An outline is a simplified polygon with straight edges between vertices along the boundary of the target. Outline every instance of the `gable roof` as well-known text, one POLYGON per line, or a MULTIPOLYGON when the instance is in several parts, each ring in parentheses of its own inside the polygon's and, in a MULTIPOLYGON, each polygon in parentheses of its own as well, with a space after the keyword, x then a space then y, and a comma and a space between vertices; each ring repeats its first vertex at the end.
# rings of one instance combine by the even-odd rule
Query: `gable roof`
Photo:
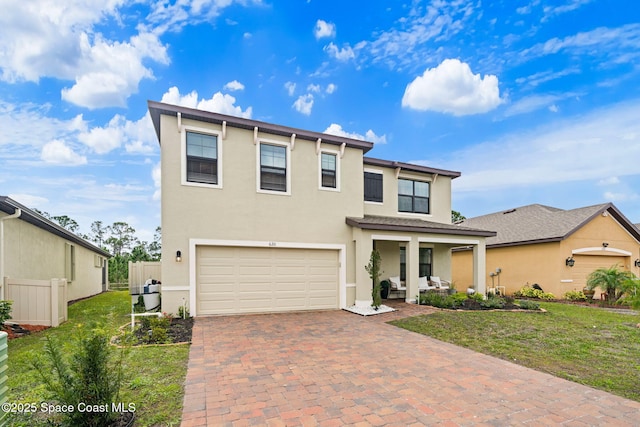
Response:
POLYGON ((374 144, 371 142, 339 136, 305 130, 284 126, 228 115, 158 102, 149 100, 148 107, 159 142, 160 140, 160 116, 165 115, 177 117, 178 113, 183 118, 222 125, 226 121, 226 126, 252 130, 257 127, 259 132, 288 137, 295 134, 297 139, 301 139, 315 142, 320 138, 322 142, 339 146, 344 143, 349 147, 361 149, 365 153, 372 149, 374 144))
POLYGON ((469 235, 489 237, 490 236, 495 236, 496 232, 455 225, 457 224, 447 224, 423 220, 416 218, 411 218, 391 217, 371 215, 366 215, 362 218, 350 217, 346 217, 346 224, 352 226, 363 229, 375 230, 398 231, 417 232, 421 233, 442 234, 469 235))
POLYGON ((640 230, 631 223, 612 203, 605 203, 591 206, 568 210, 537 204, 529 205, 464 220, 458 223, 461 225, 476 228, 496 230, 497 235, 486 240, 487 247, 495 247, 512 246, 536 243, 557 242, 567 238, 587 223, 597 216, 607 212, 640 243, 640 230))
POLYGON ((44 230, 92 251, 108 258, 112 257, 112 255, 66 229, 10 198, 6 196, 0 196, 0 211, 4 212, 10 215, 14 214, 18 208, 22 211, 20 217, 16 219, 22 220, 44 230))

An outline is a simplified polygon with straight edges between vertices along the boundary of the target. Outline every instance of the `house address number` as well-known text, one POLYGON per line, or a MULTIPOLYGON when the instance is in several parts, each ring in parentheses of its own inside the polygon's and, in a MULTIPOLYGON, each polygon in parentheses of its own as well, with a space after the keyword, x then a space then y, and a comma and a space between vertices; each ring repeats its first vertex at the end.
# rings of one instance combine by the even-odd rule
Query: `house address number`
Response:
POLYGON ((277 243, 275 242, 270 242, 268 243, 269 247, 276 247, 277 245, 277 243))

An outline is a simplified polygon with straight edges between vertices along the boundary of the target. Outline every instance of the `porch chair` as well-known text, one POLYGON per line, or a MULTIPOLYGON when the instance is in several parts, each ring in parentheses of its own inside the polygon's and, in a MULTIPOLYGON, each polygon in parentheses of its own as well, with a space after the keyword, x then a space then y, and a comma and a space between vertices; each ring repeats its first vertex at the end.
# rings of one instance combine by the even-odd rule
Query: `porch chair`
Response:
POLYGON ((418 284, 419 292, 425 292, 431 290, 435 290, 437 286, 430 286, 429 281, 426 276, 421 276, 423 277, 419 277, 418 284))
POLYGON ((401 279, 400 281, 400 276, 392 276, 394 277, 389 277, 388 281, 390 282, 390 296, 392 291, 395 295, 399 296, 400 292, 402 292, 406 294, 406 286, 402 286, 401 279))
POLYGON ((430 282, 438 289, 449 289, 451 284, 449 281, 443 280, 438 276, 430 276, 430 282))

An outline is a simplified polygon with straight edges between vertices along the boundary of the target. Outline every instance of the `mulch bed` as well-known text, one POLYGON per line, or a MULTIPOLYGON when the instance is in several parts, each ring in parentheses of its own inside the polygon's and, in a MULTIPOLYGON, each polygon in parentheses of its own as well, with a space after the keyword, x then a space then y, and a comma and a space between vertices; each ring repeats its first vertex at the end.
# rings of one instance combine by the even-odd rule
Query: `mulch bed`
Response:
MULTIPOLYGON (((193 318, 188 318, 184 319, 180 318, 172 318, 170 325, 167 331, 167 336, 169 343, 191 343, 192 331, 194 320, 193 318)), ((147 344, 147 331, 140 327, 137 327, 134 332, 134 336, 138 339, 138 343, 133 345, 143 345, 147 344)))
POLYGON ((6 324, 2 327, 2 331, 7 332, 9 340, 15 339, 32 333, 41 331, 49 328, 49 326, 39 325, 24 325, 10 324, 6 324))

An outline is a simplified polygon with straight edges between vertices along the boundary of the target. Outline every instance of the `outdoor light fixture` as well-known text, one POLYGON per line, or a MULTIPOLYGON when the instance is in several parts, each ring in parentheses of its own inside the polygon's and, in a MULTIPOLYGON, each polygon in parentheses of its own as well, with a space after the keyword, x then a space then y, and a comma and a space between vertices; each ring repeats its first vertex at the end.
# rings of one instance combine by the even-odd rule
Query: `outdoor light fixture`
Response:
POLYGON ((640 259, 636 259, 634 262, 635 267, 640 267, 640 259))
POLYGON ((181 262, 182 260, 182 255, 180 250, 179 249, 176 253, 176 262, 181 262))
POLYGON ((567 266, 572 267, 573 267, 575 263, 575 259, 571 256, 571 257, 566 258, 565 263, 567 266))

